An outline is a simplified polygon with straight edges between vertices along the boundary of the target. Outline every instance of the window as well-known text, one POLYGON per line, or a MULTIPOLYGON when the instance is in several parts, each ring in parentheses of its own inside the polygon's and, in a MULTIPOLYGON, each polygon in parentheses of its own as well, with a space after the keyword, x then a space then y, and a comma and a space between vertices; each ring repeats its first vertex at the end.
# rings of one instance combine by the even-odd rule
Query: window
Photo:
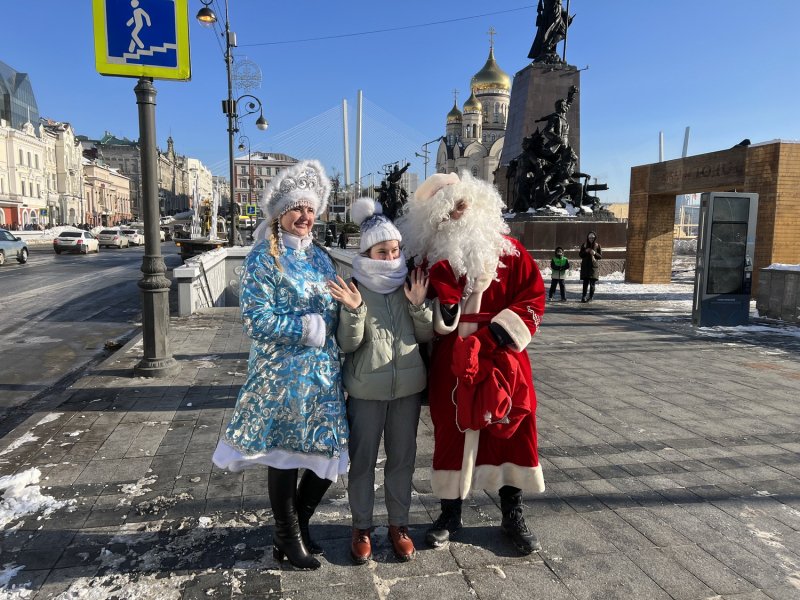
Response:
POLYGON ((31 167, 31 155, 29 151, 27 154, 27 166, 30 167, 31 167))
MULTIPOLYGON (((271 176, 272 172, 271 174, 272 169, 270 167, 266 167, 266 174, 267 176, 271 176)), ((277 173, 277 168, 276 170, 276 175, 277 173)))
POLYGON ((34 155, 35 163, 35 168, 38 169, 39 167, 39 161, 38 154, 36 155, 34 155))
POLYGON ((41 191, 41 187, 40 184, 37 184, 37 197, 40 198, 42 197, 41 191))
POLYGON ((20 165, 24 164, 23 151, 22 149, 19 149, 19 163, 20 165))
POLYGON ((29 182, 28 185, 29 190, 29 194, 27 194, 31 197, 33 197, 33 186, 32 182, 29 182))
POLYGON ((263 169, 262 167, 258 167, 258 175, 263 175, 264 173, 263 174, 263 169))
POLYGON ((247 167, 243 165, 243 166, 240 167, 240 173, 243 174, 247 174, 247 167))
POLYGON ((245 179, 240 179, 239 187, 242 188, 246 188, 247 186, 247 180, 245 179))

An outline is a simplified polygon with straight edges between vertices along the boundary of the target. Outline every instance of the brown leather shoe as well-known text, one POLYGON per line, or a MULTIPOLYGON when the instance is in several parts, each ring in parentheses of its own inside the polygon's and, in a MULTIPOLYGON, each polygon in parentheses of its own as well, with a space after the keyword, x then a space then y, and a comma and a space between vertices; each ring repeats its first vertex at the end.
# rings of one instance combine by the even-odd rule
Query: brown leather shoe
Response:
POLYGON ((350 552, 352 560, 357 564, 365 564, 372 556, 371 548, 370 531, 369 529, 361 529, 353 528, 352 533, 350 552))
POLYGON ((404 562, 411 560, 415 557, 415 548, 412 540, 409 535, 407 526, 397 526, 389 525, 389 537, 395 554, 398 559, 404 562))

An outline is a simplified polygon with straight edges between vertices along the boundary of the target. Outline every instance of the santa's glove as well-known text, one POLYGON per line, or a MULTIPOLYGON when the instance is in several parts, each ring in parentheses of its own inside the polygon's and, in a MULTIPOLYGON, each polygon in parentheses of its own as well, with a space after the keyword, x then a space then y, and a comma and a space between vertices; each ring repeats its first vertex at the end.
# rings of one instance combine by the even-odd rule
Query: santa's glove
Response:
POLYGON ((451 305, 458 304, 462 298, 465 279, 457 280, 449 264, 445 261, 439 261, 432 266, 429 271, 430 285, 435 291, 441 305, 451 305))
POLYGON ((452 352, 452 357, 451 370, 456 377, 463 378, 471 383, 477 375, 479 370, 479 362, 478 358, 481 346, 480 342, 477 337, 472 335, 465 338, 456 336, 452 352))
POLYGON ((477 339, 480 345, 481 353, 485 356, 500 348, 506 347, 512 343, 512 339, 502 326, 496 323, 492 322, 486 326, 482 327, 469 337, 473 337, 477 339))

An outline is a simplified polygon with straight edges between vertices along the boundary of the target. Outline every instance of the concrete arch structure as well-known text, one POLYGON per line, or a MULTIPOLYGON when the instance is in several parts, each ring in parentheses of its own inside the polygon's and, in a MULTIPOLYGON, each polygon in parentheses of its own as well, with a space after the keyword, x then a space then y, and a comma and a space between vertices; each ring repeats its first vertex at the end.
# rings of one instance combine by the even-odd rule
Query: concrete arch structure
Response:
POLYGON ((800 245, 796 241, 800 226, 800 141, 775 140, 767 142, 657 163, 632 167, 631 174, 625 281, 636 283, 666 283, 670 282, 676 195, 716 191, 754 192, 759 194, 759 202, 752 295, 756 296, 760 269, 775 263, 800 264, 800 245))

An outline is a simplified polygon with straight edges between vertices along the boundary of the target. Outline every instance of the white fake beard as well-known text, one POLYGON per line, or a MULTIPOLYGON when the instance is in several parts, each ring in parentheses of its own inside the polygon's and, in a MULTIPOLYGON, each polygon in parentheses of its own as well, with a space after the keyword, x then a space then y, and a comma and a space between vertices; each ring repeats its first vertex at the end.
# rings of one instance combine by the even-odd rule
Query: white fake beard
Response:
POLYGON ((479 211, 468 209, 459 220, 448 219, 438 225, 436 235, 432 237, 427 255, 430 265, 442 260, 447 260, 457 278, 465 275, 471 281, 488 274, 495 278, 500 257, 513 251, 511 244, 501 233, 504 222, 498 223, 479 211))

